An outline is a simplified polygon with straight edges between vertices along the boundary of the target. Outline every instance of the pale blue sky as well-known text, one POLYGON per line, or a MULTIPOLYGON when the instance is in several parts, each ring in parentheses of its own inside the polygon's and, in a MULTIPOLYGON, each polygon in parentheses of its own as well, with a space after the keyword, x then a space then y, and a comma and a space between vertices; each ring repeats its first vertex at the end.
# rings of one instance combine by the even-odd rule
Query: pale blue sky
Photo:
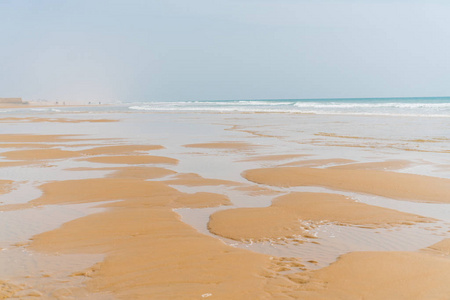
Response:
POLYGON ((136 101, 313 98, 423 96, 450 96, 450 1, 364 0, 303 1, 299 0, 182 0, 122 0, 95 1, 79 0, 0 0, 0 96, 21 96, 27 99, 72 100, 111 100, 136 101))

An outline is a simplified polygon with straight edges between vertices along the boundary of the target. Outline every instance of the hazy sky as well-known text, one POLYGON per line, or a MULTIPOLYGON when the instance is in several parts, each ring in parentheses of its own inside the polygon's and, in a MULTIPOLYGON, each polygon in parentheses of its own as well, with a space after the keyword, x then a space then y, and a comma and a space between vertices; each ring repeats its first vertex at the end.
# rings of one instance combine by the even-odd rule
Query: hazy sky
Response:
POLYGON ((450 1, 378 0, 189 0, 62 0, 0 0, 0 96, 21 96, 27 99, 102 100, 140 101, 238 99, 325 98, 353 97, 430 96, 450 96, 450 1))

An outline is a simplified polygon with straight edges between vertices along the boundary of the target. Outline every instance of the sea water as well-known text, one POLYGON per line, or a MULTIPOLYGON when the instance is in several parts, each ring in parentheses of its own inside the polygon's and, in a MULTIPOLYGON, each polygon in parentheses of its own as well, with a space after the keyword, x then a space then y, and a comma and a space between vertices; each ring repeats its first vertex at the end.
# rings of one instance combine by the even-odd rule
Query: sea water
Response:
MULTIPOLYGON (((32 116, 45 118, 90 119, 115 119, 120 122, 94 123, 71 123, 4 121, 0 125, 0 133, 53 134, 78 134, 101 144, 160 144, 167 148, 151 152, 159 155, 179 159, 180 163, 170 168, 179 173, 196 173, 203 177, 236 181, 249 184, 241 175, 244 170, 262 167, 275 167, 295 160, 348 159, 358 162, 380 162, 388 160, 408 160, 412 165, 395 171, 446 178, 450 178, 450 98, 391 98, 385 99, 258 100, 232 101, 186 101, 130 103, 126 102, 103 106, 55 107, 3 109, 0 113, 0 119, 11 117, 26 118, 32 116), (247 142, 257 147, 243 151, 231 151, 220 149, 200 149, 184 148, 185 144, 222 141, 247 142), (284 161, 245 161, 256 156, 274 154, 300 154, 306 157, 284 161)), ((377 233, 367 229, 343 228, 333 225, 321 226, 317 233, 323 241, 324 248, 308 243, 301 245, 275 245, 238 243, 236 246, 274 255, 308 257, 320 254, 316 259, 323 266, 335 260, 337 256, 350 251, 373 250, 416 250, 430 245, 449 235, 447 231, 450 225, 439 223, 443 230, 433 231, 422 228, 403 228, 398 232, 385 232, 377 233)), ((5 168, 0 179, 31 180, 37 185, 56 178, 66 180, 79 176, 86 178, 105 175, 96 173, 75 175, 66 169, 76 167, 90 167, 92 163, 71 159, 59 161, 54 161, 46 167, 45 172, 38 166, 5 168)), ((417 204, 352 193, 352 198, 365 203, 435 217, 443 222, 450 222, 448 214, 448 204, 417 204)), ((214 192, 227 195, 236 207, 268 206, 276 196, 249 195, 226 187, 175 187, 186 192, 214 192)), ((212 211, 207 209, 187 209, 178 211, 186 223, 190 224, 202 232, 208 233, 206 223, 212 211)), ((315 187, 284 189, 272 188, 283 193, 294 191, 304 191, 321 192, 323 188, 315 187)), ((63 150, 77 150, 75 142, 66 144, 63 150)), ((94 141, 81 141, 79 147, 85 147, 94 141)), ((4 196, 4 202, 8 204, 11 197, 16 193, 4 196)), ((325 168, 334 165, 329 163, 316 167, 325 168)), ((0 152, 13 150, 5 147, 0 152)), ((30 199, 37 196, 30 194, 30 199)))
POLYGON ((233 100, 211 101, 181 101, 159 102, 132 103, 128 108, 132 110, 159 111, 201 111, 224 112, 275 112, 294 113, 317 114, 367 115, 379 115, 439 117, 450 118, 450 97, 418 97, 416 98, 359 98, 337 99, 293 99, 287 100, 283 99, 261 100, 233 100))

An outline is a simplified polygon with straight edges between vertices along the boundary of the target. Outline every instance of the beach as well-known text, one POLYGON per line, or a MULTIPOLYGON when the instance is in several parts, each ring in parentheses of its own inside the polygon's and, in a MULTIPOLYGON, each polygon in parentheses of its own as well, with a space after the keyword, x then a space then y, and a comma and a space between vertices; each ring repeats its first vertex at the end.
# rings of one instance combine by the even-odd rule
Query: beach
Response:
POLYGON ((449 100, 438 99, 428 106, 415 100, 395 102, 391 99, 370 104, 370 100, 334 102, 247 101, 150 103, 90 106, 0 107, 0 298, 88 299, 446 299, 450 293, 450 156, 449 100))

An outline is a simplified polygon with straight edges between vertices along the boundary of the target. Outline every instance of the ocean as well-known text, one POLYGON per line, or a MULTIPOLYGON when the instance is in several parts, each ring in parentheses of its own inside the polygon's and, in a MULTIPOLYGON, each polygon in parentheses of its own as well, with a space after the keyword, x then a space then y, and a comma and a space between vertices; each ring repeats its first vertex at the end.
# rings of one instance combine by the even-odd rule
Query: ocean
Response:
POLYGON ((287 100, 283 99, 263 100, 232 100, 210 101, 171 101, 132 103, 128 108, 132 110, 155 111, 194 111, 217 112, 262 112, 285 113, 320 114, 345 115, 370 115, 393 116, 430 117, 450 118, 450 97, 417 97, 415 98, 359 98, 337 99, 293 99, 287 100))
POLYGON ((39 114, 45 112, 50 113, 91 112, 95 113, 110 112, 188 112, 245 113, 281 113, 300 114, 333 115, 376 116, 426 117, 445 118, 450 118, 450 97, 417 97, 415 98, 359 98, 325 99, 283 99, 261 100, 234 100, 172 101, 118 102, 101 106, 94 105, 76 106, 53 106, 49 103, 42 103, 44 107, 0 108, 0 115, 5 114, 22 112, 39 114))
MULTIPOLYGON (((262 168, 293 167, 336 170, 349 170, 400 173, 450 179, 450 98, 386 98, 382 99, 260 100, 214 101, 126 102, 107 105, 63 106, 28 106, 0 109, 0 134, 4 141, 0 151, 0 162, 3 166, 3 179, 12 180, 16 183, 15 191, 0 196, 2 204, 22 204, 41 196, 39 185, 53 181, 95 179, 107 176, 113 171, 127 168, 157 170, 169 168, 168 180, 184 178, 222 180, 239 183, 250 190, 226 185, 173 185, 179 191, 191 194, 199 192, 221 194, 229 198, 235 208, 269 207, 279 193, 299 192, 340 194, 366 204, 424 216, 440 220, 436 223, 373 229, 324 223, 310 231, 321 243, 284 244, 260 242, 248 243, 225 239, 223 243, 272 256, 301 257, 303 262, 317 261, 307 266, 313 270, 334 263, 339 256, 352 251, 416 251, 449 237, 450 207, 446 198, 440 203, 401 201, 380 195, 349 190, 342 190, 316 183, 305 186, 275 187, 264 185, 259 187, 242 176, 247 170, 262 168), (164 149, 132 152, 132 156, 154 155, 176 159, 179 164, 113 163, 89 161, 90 158, 109 159, 116 155, 118 160, 130 153, 92 155, 84 153, 95 146, 162 145, 164 149), (15 151, 21 155, 30 151, 48 152, 48 159, 30 160, 8 158, 8 152, 15 151), (249 148, 192 148, 185 145, 239 143, 249 148), (65 159, 52 158, 53 153, 71 153, 76 156, 65 159), (30 142, 41 137, 45 142, 30 142)), ((42 265, 60 267, 65 257, 57 256, 53 262, 46 256, 42 257, 12 245, 29 239, 35 234, 59 227, 64 223, 87 213, 89 207, 69 204, 17 210, 4 211, 0 220, 0 264, 0 277, 7 278, 18 275, 42 278, 42 265), (17 261, 21 261, 25 268, 17 270, 17 261)), ((210 235, 208 224, 211 215, 217 208, 188 208, 176 209, 183 221, 202 233, 210 235)), ((83 257, 65 261, 77 262, 77 270, 84 270, 103 257, 83 257)), ((410 181, 405 183, 398 181, 398 186, 411 185, 410 181)))

